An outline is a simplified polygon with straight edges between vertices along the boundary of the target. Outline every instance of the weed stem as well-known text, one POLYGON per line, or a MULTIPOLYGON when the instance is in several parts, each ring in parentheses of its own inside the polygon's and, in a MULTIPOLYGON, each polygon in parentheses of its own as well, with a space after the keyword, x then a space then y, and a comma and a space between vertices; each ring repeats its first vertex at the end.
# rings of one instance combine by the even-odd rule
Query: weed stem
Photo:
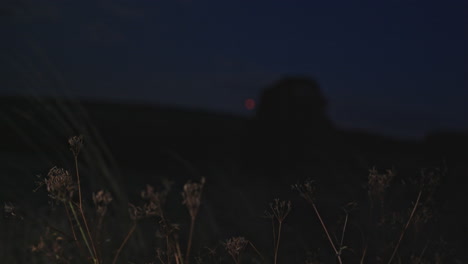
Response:
POLYGON ((135 230, 136 228, 136 222, 135 222, 130 229, 125 238, 118 249, 114 257, 112 264, 114 264, 116 263, 123 248, 135 230))
POLYGON ((89 244, 84 231, 76 213, 73 203, 70 201, 68 202, 71 209, 76 222, 77 222, 78 226, 79 229, 84 241, 87 248, 95 264, 97 261, 89 244))
POLYGON ((316 214, 319 219, 320 222, 333 249, 337 257, 340 264, 342 264, 341 256, 340 255, 334 244, 324 223, 317 208, 316 209, 315 203, 311 202, 313 203, 311 203, 316 214))
POLYGON ((274 262, 276 264, 277 262, 277 256, 279 248, 280 240, 281 236, 282 222, 283 221, 279 221, 278 232, 278 237, 276 243, 275 249, 274 262))
POLYGON ((399 239, 389 260, 388 263, 389 264, 392 262, 397 252, 405 233, 409 226, 416 210, 420 200, 422 194, 422 190, 420 190, 416 201, 413 207, 412 211, 408 220, 405 226, 400 235, 399 239))
POLYGON ((190 257, 190 253, 192 242, 194 228, 195 222, 195 217, 191 217, 191 223, 190 228, 188 241, 186 255, 185 260, 185 264, 189 264, 190 257))

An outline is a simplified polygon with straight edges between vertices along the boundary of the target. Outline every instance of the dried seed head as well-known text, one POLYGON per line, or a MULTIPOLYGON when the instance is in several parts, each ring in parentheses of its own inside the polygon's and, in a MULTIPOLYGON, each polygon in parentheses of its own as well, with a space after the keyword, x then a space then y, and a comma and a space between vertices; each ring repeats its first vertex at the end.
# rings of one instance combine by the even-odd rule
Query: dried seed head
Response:
POLYGON ((107 211, 107 207, 113 199, 110 193, 106 191, 102 190, 101 190, 96 193, 93 193, 93 201, 96 207, 96 211, 98 215, 102 217, 103 216, 105 215, 107 211))
POLYGON ((442 178, 445 172, 443 171, 438 168, 423 168, 425 169, 421 169, 420 175, 417 179, 413 180, 413 184, 419 188, 423 188, 428 197, 434 194, 437 189, 441 176, 442 178))
POLYGON ((292 189, 294 189, 298 191, 301 197, 303 197, 306 201, 310 203, 314 203, 315 201, 315 193, 316 195, 315 182, 312 180, 309 179, 304 182, 305 183, 300 184, 296 184, 292 185, 292 189))
POLYGON ((142 199, 147 201, 145 205, 144 204, 144 209, 147 215, 150 216, 160 216, 163 214, 162 210, 164 203, 165 203, 168 191, 167 190, 159 192, 155 192, 153 187, 149 185, 147 185, 145 190, 141 191, 141 195, 142 199))
POLYGON ((164 250, 158 247, 157 249, 156 247, 156 257, 160 260, 164 259, 166 258, 166 254, 164 250))
POLYGON ((380 174, 375 168, 373 168, 369 171, 368 182, 368 193, 371 200, 377 200, 383 203, 384 198, 385 194, 385 190, 389 187, 391 182, 395 175, 395 174, 392 170, 388 170, 384 173, 380 174))
POLYGON ((183 198, 183 204, 185 204, 193 220, 195 218, 198 212, 201 202, 201 197, 203 189, 205 182, 205 178, 202 178, 200 183, 194 183, 190 181, 185 184, 183 188, 182 196, 183 198))
POLYGON ((5 203, 4 206, 4 213, 6 214, 15 216, 16 215, 15 212, 15 208, 13 204, 9 202, 10 203, 5 203))
POLYGON ((346 214, 350 213, 350 212, 355 210, 358 206, 358 203, 354 201, 350 202, 349 202, 345 205, 344 205, 342 209, 343 209, 346 214))
POLYGON ((270 208, 272 212, 272 213, 277 220, 279 222, 283 222, 291 210, 291 202, 289 201, 280 201, 279 199, 275 199, 274 202, 275 203, 270 203, 270 208))
POLYGON ((24 218, 17 213, 17 209, 15 205, 10 202, 5 202, 4 204, 4 208, 3 213, 5 218, 8 218, 24 220, 22 219, 24 218))
POLYGON ((145 216, 149 217, 150 216, 160 216, 161 214, 161 208, 155 203, 151 201, 149 201, 143 205, 143 209, 145 216))
POLYGON ((63 260, 59 263, 69 263, 69 258, 64 253, 64 249, 63 245, 64 239, 61 235, 55 232, 51 232, 49 228, 47 228, 44 235, 40 236, 39 242, 35 245, 30 246, 33 253, 40 253, 42 254, 54 262, 58 260, 63 260))
POLYGON ((74 156, 78 156, 81 149, 83 145, 83 136, 81 135, 79 136, 75 136, 71 137, 68 141, 70 148, 74 156))
POLYGON ((70 174, 65 170, 61 168, 53 167, 49 172, 47 176, 44 180, 46 186, 49 193, 49 196, 53 199, 63 202, 69 201, 72 197, 76 189, 76 185, 73 180, 70 174))
POLYGON ((42 252, 40 251, 44 250, 45 246, 46 246, 44 240, 42 236, 41 235, 39 242, 38 241, 37 245, 33 245, 31 246, 31 250, 33 253, 36 252, 42 252))
POLYGON ((243 251, 249 242, 248 240, 247 240, 243 237, 235 237, 228 239, 224 244, 225 248, 230 255, 237 261, 240 255, 243 251))
POLYGON ((147 185, 145 190, 141 190, 141 197, 146 203, 141 206, 134 206, 133 204, 129 204, 129 208, 130 216, 133 220, 137 220, 145 217, 156 216, 163 217, 163 211, 162 209, 165 202, 167 196, 168 190, 165 190, 161 192, 155 192, 153 186, 147 185))
POLYGON ((134 221, 140 220, 141 219, 145 217, 145 213, 143 208, 139 207, 136 206, 130 203, 129 204, 129 212, 130 218, 134 221))

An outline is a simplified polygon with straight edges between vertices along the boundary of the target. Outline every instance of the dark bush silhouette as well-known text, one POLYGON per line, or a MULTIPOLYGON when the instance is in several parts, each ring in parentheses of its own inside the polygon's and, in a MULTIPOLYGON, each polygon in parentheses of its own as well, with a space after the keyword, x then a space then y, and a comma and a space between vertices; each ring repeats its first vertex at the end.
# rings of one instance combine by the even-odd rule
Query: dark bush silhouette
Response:
POLYGON ((256 118, 260 122, 264 125, 273 125, 281 127, 288 126, 285 128, 302 128, 313 127, 318 130, 329 129, 331 124, 326 114, 326 100, 322 94, 318 85, 315 80, 303 77, 288 77, 280 80, 264 90, 261 96, 256 118))
POLYGON ((327 102, 315 80, 305 77, 286 77, 265 88, 260 98, 258 109, 252 125, 253 144, 257 148, 251 164, 257 163, 261 166, 277 169, 287 169, 307 161, 313 160, 324 146, 330 139, 334 131, 333 126, 326 113, 327 102), (270 166, 275 162, 278 166, 270 166))

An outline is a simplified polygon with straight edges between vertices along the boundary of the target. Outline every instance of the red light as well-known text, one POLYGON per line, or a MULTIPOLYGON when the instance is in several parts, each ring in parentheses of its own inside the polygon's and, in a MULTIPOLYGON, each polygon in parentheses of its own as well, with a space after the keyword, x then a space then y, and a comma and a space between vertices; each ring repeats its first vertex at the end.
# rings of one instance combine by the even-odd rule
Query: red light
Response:
POLYGON ((250 98, 248 99, 246 99, 244 103, 245 108, 248 110, 252 110, 254 109, 256 104, 255 105, 255 100, 250 98))

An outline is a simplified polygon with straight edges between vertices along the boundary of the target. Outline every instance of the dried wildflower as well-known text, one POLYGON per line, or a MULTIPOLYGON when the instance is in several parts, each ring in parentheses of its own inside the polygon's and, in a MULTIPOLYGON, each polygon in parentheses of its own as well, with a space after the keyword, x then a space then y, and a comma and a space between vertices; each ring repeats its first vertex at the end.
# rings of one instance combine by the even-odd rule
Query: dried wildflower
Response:
POLYGON ((81 135, 79 136, 75 136, 71 137, 68 141, 70 149, 75 157, 78 156, 81 149, 83 145, 83 136, 81 135))
POLYGON ((43 237, 41 236, 39 241, 37 245, 32 245, 31 248, 31 252, 35 253, 36 252, 41 252, 45 247, 45 243, 43 237))
POLYGON ((313 204, 315 201, 315 197, 316 191, 315 186, 315 182, 311 180, 306 180, 304 183, 300 184, 296 184, 292 185, 292 189, 297 190, 299 193, 301 197, 302 197, 308 202, 313 204))
POLYGON ((108 205, 113 199, 110 193, 106 191, 102 190, 101 190, 96 193, 93 193, 93 201, 96 207, 96 211, 98 215, 102 217, 103 216, 106 214, 108 205))
POLYGON ((382 204, 384 199, 385 194, 385 190, 390 186, 390 182, 391 182, 395 175, 395 174, 392 170, 388 170, 384 173, 380 174, 375 168, 373 168, 369 171, 368 182, 368 194, 371 200, 371 201, 376 200, 380 201, 382 204))
POLYGON ((279 199, 275 199, 274 201, 274 205, 273 203, 270 203, 270 207, 272 212, 274 216, 277 220, 279 222, 283 222, 291 210, 291 203, 289 200, 288 202, 284 201, 280 201, 279 199))
POLYGON ((225 248, 230 255, 231 255, 235 262, 235 263, 239 263, 241 254, 247 245, 250 242, 243 237, 234 237, 229 239, 224 243, 225 248))
POLYGON ((427 169, 422 169, 420 175, 417 179, 413 179, 412 182, 418 189, 424 189, 426 194, 428 198, 435 193, 436 189, 439 184, 440 179, 444 172, 437 168, 435 169, 429 169, 425 168, 427 169))
POLYGON ((158 205, 151 201, 149 201, 143 205, 143 209, 145 216, 149 217, 150 216, 160 216, 161 214, 161 209, 158 205))
POLYGON ((200 183, 194 183, 190 181, 185 184, 183 188, 182 196, 183 198, 183 204, 185 204, 193 220, 194 219, 195 219, 199 209, 201 201, 201 197, 203 189, 205 182, 205 178, 202 178, 200 183))
POLYGON ((345 205, 344 205, 342 209, 344 210, 344 212, 348 214, 353 211, 357 209, 358 205, 358 203, 354 201, 350 202, 349 202, 345 205))
POLYGON ((208 252, 208 256, 209 255, 213 257, 216 256, 217 252, 216 254, 216 250, 217 248, 216 247, 214 248, 205 247, 205 248, 208 252))
POLYGON ((155 200, 157 199, 157 195, 154 191, 154 187, 153 187, 150 185, 146 185, 146 189, 141 191, 141 198, 145 200, 155 200))
POLYGON ((132 204, 129 204, 129 211, 131 219, 138 220, 147 217, 154 216, 158 216, 163 218, 163 213, 162 208, 165 201, 167 195, 167 191, 159 192, 155 192, 153 186, 147 185, 145 190, 141 191, 141 198, 147 202, 141 206, 136 206, 132 204))
POLYGON ((147 216, 160 216, 163 214, 162 209, 163 205, 165 202, 167 194, 167 191, 159 192, 154 192, 154 188, 152 187, 153 186, 147 185, 145 190, 141 191, 141 198, 147 201, 145 205, 144 206, 144 210, 147 216))
POLYGON ((4 204, 4 208, 3 213, 4 211, 4 217, 6 218, 13 217, 11 218, 16 218, 17 216, 16 209, 14 205, 10 202, 5 202, 4 204))
POLYGON ((145 214, 144 215, 144 210, 140 207, 138 207, 130 203, 129 204, 129 210, 130 218, 134 221, 144 218, 145 214))
POLYGON ((53 167, 49 172, 47 176, 44 180, 48 192, 50 197, 55 200, 63 202, 69 201, 72 197, 76 189, 76 185, 73 180, 69 172, 61 168, 53 167))
POLYGON ((156 233, 156 236, 160 238, 165 238, 163 237, 169 236, 176 233, 180 230, 180 225, 175 223, 169 223, 169 222, 164 220, 160 220, 159 223, 159 229, 156 233))
POLYGON ((41 235, 39 241, 36 245, 31 245, 31 252, 36 253, 41 253, 52 261, 56 263, 69 263, 64 253, 64 249, 63 244, 64 238, 56 233, 55 232, 51 232, 49 228, 47 228, 45 233, 42 237, 41 235))

